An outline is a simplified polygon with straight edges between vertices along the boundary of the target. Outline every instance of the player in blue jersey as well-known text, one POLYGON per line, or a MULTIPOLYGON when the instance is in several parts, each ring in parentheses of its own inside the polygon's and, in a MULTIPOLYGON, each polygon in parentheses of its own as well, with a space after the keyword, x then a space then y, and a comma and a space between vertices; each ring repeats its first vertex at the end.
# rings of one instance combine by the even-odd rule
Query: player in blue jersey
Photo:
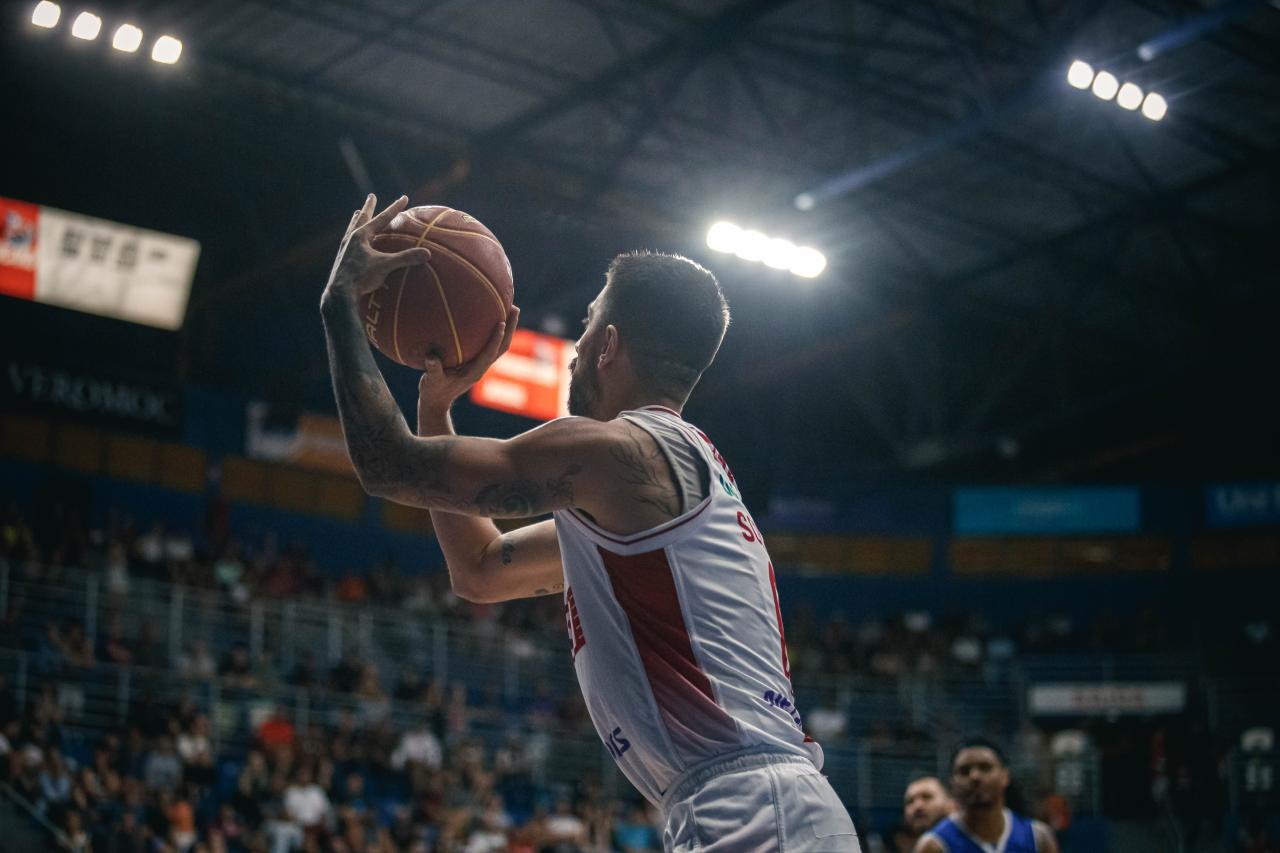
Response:
POLYGON ((958 810, 920 838, 914 853, 1059 853, 1057 842, 1048 825, 1013 814, 1005 805, 1005 796, 1011 779, 1002 751, 991 742, 976 738, 963 742, 953 755, 951 788, 958 810))

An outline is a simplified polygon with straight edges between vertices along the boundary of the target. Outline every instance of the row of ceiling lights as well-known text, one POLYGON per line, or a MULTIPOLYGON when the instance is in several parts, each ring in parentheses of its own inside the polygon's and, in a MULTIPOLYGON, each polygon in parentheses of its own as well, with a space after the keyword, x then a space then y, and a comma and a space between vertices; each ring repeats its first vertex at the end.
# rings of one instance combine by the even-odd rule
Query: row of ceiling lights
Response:
POLYGON ((1132 111, 1140 108, 1143 115, 1154 122, 1165 118, 1168 108, 1167 100, 1157 92, 1143 92, 1142 88, 1132 82, 1121 83, 1112 72, 1104 70, 1095 71, 1090 64, 1082 60, 1076 60, 1068 67, 1067 78, 1069 85, 1081 90, 1089 89, 1098 98, 1105 101, 1115 100, 1116 104, 1126 110, 1132 111))
MULTIPOLYGON (((131 23, 121 23, 114 32, 111 43, 113 48, 124 53, 134 53, 140 48, 144 37, 143 29, 131 23)), ((81 11, 72 22, 70 32, 73 37, 87 41, 96 40, 102 31, 103 21, 101 17, 89 11, 81 11)), ((161 64, 176 64, 181 56, 183 45, 179 39, 170 35, 162 35, 152 43, 151 59, 161 64)), ((62 18, 62 9, 57 3, 41 0, 33 9, 31 22, 34 26, 47 29, 56 28, 62 18)))
POLYGON ((712 225, 706 236, 707 245, 715 251, 735 255, 743 260, 762 263, 774 269, 786 270, 799 277, 806 278, 816 278, 826 267, 827 261, 824 255, 813 247, 799 246, 785 238, 771 237, 757 230, 743 228, 731 222, 721 221, 712 225))

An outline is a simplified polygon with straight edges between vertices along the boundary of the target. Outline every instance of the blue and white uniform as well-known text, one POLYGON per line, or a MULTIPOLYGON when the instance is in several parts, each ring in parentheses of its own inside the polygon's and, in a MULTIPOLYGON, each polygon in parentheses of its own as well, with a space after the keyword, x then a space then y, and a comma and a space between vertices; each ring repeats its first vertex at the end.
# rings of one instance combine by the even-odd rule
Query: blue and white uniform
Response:
POLYGON ((947 853, 1037 853, 1036 842, 1031 820, 1015 815, 1009 809, 1003 811, 1005 827, 1001 837, 994 845, 972 836, 954 817, 947 817, 925 835, 939 842, 947 853))

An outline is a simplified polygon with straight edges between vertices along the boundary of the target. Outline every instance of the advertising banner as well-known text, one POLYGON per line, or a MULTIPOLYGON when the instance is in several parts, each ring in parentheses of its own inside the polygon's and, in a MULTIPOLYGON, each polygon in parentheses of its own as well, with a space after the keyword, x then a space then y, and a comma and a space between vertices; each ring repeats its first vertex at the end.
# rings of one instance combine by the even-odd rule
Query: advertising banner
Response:
POLYGON ((0 294, 170 330, 181 328, 200 249, 198 241, 43 206, 0 198, 0 294))
POLYGON ((1280 482, 1261 482, 1255 483, 1217 484, 1208 486, 1206 490, 1206 521, 1209 527, 1230 527, 1260 525, 1280 525, 1280 482))
POLYGON ((1136 532, 1141 524, 1139 490, 1132 487, 1047 487, 1041 488, 994 487, 957 489, 954 495, 953 529, 955 533, 965 535, 1111 533, 1136 532))
POLYGON ((176 436, 181 430, 184 411, 184 399, 180 388, 149 380, 143 381, 16 358, 8 358, 3 361, 4 374, 0 384, 0 401, 5 409, 20 409, 44 414, 68 416, 73 419, 109 427, 114 426, 165 436, 176 436))
POLYGON ((509 351, 497 360, 471 390, 470 399, 475 404, 543 421, 568 415, 569 365, 575 354, 575 342, 532 331, 522 329, 515 332, 509 351))
POLYGON ((1119 682, 1050 683, 1035 685, 1029 689, 1028 702, 1031 713, 1044 716, 1071 716, 1086 715, 1095 716, 1177 714, 1186 709, 1186 686, 1179 682, 1124 683, 1119 682))

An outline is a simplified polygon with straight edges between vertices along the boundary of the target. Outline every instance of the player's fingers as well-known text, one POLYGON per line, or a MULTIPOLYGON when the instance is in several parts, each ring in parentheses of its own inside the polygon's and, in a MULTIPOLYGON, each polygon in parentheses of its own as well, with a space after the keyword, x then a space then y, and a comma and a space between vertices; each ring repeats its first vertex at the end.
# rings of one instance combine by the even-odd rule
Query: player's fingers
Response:
POLYGON ((381 231, 397 213, 401 212, 408 205, 408 196, 402 195, 381 212, 374 216, 363 226, 365 230, 374 233, 381 231))
POLYGON ((520 311, 518 307, 513 305, 512 309, 508 313, 507 319, 505 325, 505 332, 502 338, 498 352, 500 354, 506 353, 511 344, 515 332, 518 326, 520 311))
POLYGON ((375 263, 378 269, 388 271, 413 266, 421 266, 427 264, 432 256, 430 250, 425 247, 416 247, 393 253, 375 253, 376 259, 375 263))
POLYGON ((372 215, 376 205, 376 196, 371 193, 366 198, 365 202, 357 213, 355 220, 357 228, 367 222, 372 215))

